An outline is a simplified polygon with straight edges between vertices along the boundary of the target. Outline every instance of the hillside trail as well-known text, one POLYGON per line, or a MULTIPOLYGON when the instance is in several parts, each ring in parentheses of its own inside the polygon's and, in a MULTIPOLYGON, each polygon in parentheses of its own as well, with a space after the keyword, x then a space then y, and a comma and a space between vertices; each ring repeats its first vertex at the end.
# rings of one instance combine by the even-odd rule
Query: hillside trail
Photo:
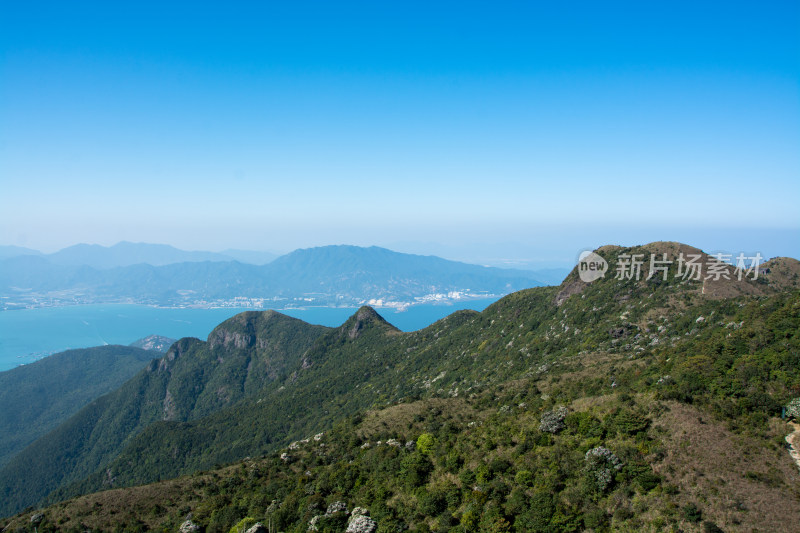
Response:
POLYGON ((793 432, 786 436, 785 440, 789 445, 789 452, 799 469, 800 467, 800 423, 790 422, 788 423, 794 430, 793 432))

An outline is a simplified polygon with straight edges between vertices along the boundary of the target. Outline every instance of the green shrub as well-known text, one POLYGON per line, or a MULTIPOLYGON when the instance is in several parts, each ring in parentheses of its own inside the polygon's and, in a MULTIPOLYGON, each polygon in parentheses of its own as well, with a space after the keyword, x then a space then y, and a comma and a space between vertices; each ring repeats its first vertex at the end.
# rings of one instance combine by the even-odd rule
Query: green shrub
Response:
POLYGON ((532 473, 528 470, 520 470, 515 476, 515 482, 519 485, 529 487, 533 485, 534 477, 532 473))
POLYGON ((406 456, 401 462, 401 477, 409 486, 414 487, 420 486, 427 482, 427 478, 433 469, 433 465, 429 459, 424 455, 418 452, 414 452, 406 456))
POLYGON ((257 522, 253 517, 246 517, 233 526, 229 531, 229 533, 243 533, 257 522))
POLYGON ((432 434, 428 433, 424 433, 419 436, 416 442, 416 448, 421 454, 425 455, 429 455, 432 451, 435 444, 435 438, 432 434))
POLYGON ((702 518, 702 512, 695 504, 691 503, 683 507, 683 514, 685 519, 691 523, 695 523, 699 522, 702 518))

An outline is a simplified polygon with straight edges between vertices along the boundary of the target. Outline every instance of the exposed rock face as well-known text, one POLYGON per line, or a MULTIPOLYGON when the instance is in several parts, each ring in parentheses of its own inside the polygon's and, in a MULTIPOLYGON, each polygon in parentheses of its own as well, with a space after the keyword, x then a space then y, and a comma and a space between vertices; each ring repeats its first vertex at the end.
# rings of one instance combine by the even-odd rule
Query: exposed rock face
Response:
POLYGON ((177 420, 177 411, 174 399, 171 394, 169 390, 167 389, 163 402, 163 420, 177 420))
POLYGON ((345 503, 340 501, 332 502, 328 507, 326 511, 326 515, 330 515, 338 512, 347 513, 347 508, 345 503))
POLYGON ((368 306, 363 306, 358 310, 356 314, 352 317, 341 327, 340 331, 347 336, 348 340, 355 340, 365 332, 370 326, 383 326, 395 331, 398 331, 387 322, 372 308, 368 306))
POLYGON ((353 510, 347 526, 346 533, 374 533, 377 529, 377 524, 373 519, 369 517, 369 511, 362 507, 355 507, 353 510))
POLYGON ((207 340, 211 348, 220 346, 231 347, 239 349, 244 349, 257 346, 263 349, 269 348, 275 342, 268 338, 258 338, 257 330, 265 325, 273 322, 277 323, 288 318, 272 310, 266 311, 249 311, 241 313, 224 322, 212 331, 207 340))
POLYGON ((353 340, 359 337, 366 325, 374 318, 375 312, 370 308, 360 308, 356 315, 356 319, 347 333, 349 339, 353 340))
POLYGON ((197 338, 182 338, 174 343, 170 348, 164 357, 152 363, 147 369, 152 372, 157 371, 162 372, 169 371, 172 363, 191 349, 191 347, 200 342, 197 338))
POLYGON ((352 511, 352 518, 354 518, 358 516, 369 516, 369 511, 365 508, 357 506, 352 511))
POLYGON ((571 296, 580 293, 589 285, 579 279, 576 279, 569 282, 565 281, 561 284, 562 289, 557 294, 554 299, 554 303, 558 306, 560 306, 571 296))
POLYGON ((227 347, 231 345, 238 349, 243 349, 251 347, 255 345, 256 341, 255 335, 246 333, 235 332, 224 329, 218 329, 213 332, 209 338, 209 343, 211 347, 223 346, 227 347))
POLYGON ((190 520, 186 520, 186 521, 182 523, 179 529, 179 533, 194 533, 199 532, 201 528, 190 520))
POLYGON ((377 529, 377 523, 370 517, 362 515, 352 517, 347 527, 346 533, 374 533, 377 529))
POLYGON ((267 533, 268 529, 260 523, 255 524, 245 531, 245 533, 267 533))

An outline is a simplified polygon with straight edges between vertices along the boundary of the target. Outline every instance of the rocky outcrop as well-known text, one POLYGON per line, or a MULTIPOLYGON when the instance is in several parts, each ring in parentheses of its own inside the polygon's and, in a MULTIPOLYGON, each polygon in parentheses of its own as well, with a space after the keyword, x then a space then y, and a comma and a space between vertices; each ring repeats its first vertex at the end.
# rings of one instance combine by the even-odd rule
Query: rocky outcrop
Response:
POLYGON ((555 295, 554 302, 556 306, 561 306, 569 297, 582 292, 588 285, 588 284, 578 279, 570 279, 569 281, 565 280, 560 287, 562 289, 555 295))
POLYGON ((371 518, 367 516, 361 515, 351 519, 346 530, 346 533, 374 533, 377 529, 377 523, 371 518))
POLYGON ((257 343, 257 337, 256 332, 259 324, 279 316, 279 314, 273 311, 258 312, 250 311, 241 313, 227 320, 215 328, 208 337, 207 341, 211 348, 220 347, 243 349, 254 347, 257 343))
POLYGON ((173 420, 177 420, 177 408, 174 399, 171 394, 167 388, 163 402, 163 415, 162 419, 166 421, 173 420))
POLYGON ((201 531, 201 527, 189 520, 184 521, 179 528, 179 533, 195 533, 201 531))
POLYGON ((254 334, 237 332, 219 328, 210 335, 208 340, 211 348, 221 346, 228 347, 233 346, 234 348, 241 349, 250 348, 256 344, 256 337, 254 334))
POLYGON ((377 524, 373 519, 368 516, 370 512, 366 509, 361 507, 355 507, 352 512, 346 531, 346 533, 374 533, 377 529, 377 524))
POLYGON ((372 308, 367 307, 363 307, 357 311, 355 319, 347 332, 348 338, 352 340, 358 338, 367 325, 374 320, 377 314, 372 308))
POLYGON ((371 307, 367 306, 363 306, 340 328, 340 332, 350 340, 355 340, 369 329, 375 327, 394 332, 399 330, 387 322, 371 307))
MULTIPOLYGON (((378 525, 373 519, 369 517, 369 511, 362 507, 355 507, 349 517, 346 533, 376 533, 378 525)), ((328 506, 325 514, 314 516, 309 523, 308 531, 318 531, 322 521, 329 517, 336 515, 340 516, 343 514, 347 516, 348 512, 345 502, 337 501, 328 506)))

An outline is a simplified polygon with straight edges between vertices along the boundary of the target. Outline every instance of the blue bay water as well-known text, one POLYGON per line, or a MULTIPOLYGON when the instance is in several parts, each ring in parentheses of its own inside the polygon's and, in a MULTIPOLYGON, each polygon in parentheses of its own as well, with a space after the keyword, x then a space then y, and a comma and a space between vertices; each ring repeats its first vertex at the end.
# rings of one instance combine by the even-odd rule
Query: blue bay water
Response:
MULTIPOLYGON (((0 371, 29 363, 51 354, 66 350, 111 344, 127 345, 148 335, 156 334, 177 339, 188 336, 205 339, 214 327, 228 318, 248 309, 236 308, 206 309, 175 309, 126 304, 111 304, 0 311, 0 371)), ((385 319, 403 331, 412 331, 423 328, 457 310, 464 309, 482 310, 497 299, 467 300, 451 305, 415 305, 400 313, 393 309, 377 309, 385 319)), ((333 327, 341 325, 357 308, 310 308, 278 310, 283 313, 311 323, 333 327)))

